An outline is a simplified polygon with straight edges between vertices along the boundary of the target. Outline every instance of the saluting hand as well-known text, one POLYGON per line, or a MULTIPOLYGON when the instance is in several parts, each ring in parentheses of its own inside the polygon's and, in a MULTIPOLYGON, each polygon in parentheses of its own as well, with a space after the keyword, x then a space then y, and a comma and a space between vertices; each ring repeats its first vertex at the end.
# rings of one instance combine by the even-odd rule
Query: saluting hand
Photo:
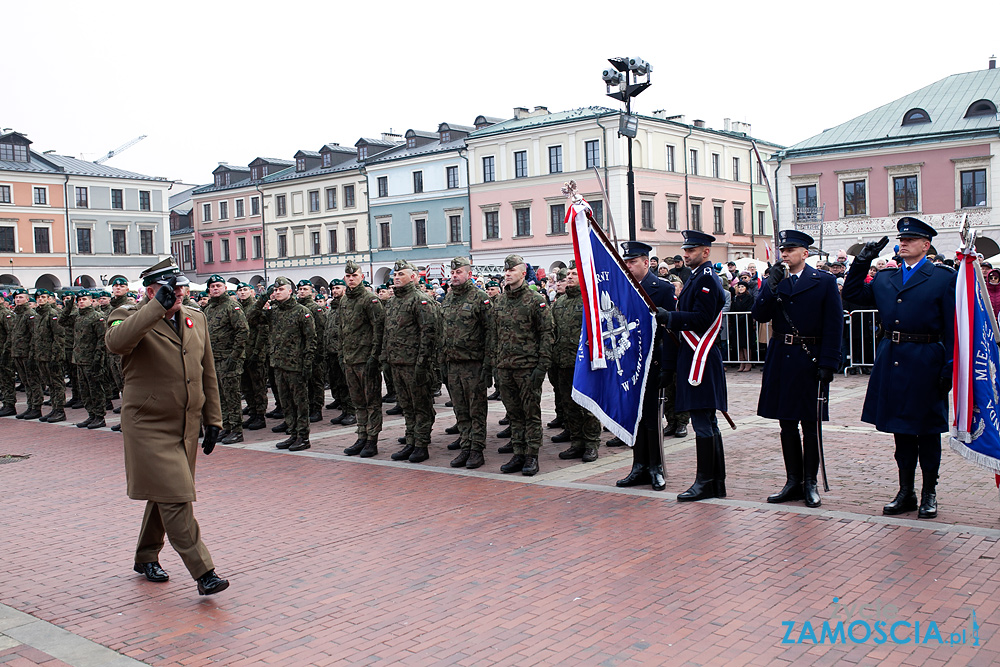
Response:
POLYGON ((767 284, 772 294, 777 294, 778 285, 786 276, 786 270, 784 264, 778 263, 772 266, 771 266, 768 273, 767 284))
POLYGON ((877 242, 867 242, 857 256, 857 260, 863 262, 870 262, 876 259, 888 243, 889 241, 889 236, 884 236, 877 242))

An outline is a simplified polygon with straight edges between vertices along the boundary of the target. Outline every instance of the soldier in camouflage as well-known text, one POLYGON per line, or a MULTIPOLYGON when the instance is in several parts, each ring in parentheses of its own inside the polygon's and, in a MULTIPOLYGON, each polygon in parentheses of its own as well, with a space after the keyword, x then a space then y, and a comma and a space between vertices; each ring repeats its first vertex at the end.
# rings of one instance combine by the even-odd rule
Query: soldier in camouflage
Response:
POLYGON ((560 390, 558 394, 563 403, 562 412, 570 437, 571 446, 559 454, 559 458, 564 460, 580 458, 585 462, 597 461, 602 426, 596 417, 573 400, 572 395, 573 377, 583 320, 584 308, 576 268, 568 270, 565 280, 565 293, 555 301, 552 310, 555 333, 555 341, 553 347, 553 367, 555 371, 555 378, 560 390))
MULTIPOLYGON (((571 438, 565 418, 565 398, 562 391, 563 387, 559 383, 558 379, 559 369, 554 363, 549 369, 548 374, 549 382, 553 388, 556 417, 545 425, 549 428, 562 428, 562 431, 551 438, 553 443, 569 442, 571 438)), ((555 306, 564 295, 566 290, 566 280, 569 270, 565 268, 559 268, 553 274, 556 280, 556 295, 550 305, 555 306)), ((553 319, 557 315, 553 309, 553 319)))
MULTIPOLYGON (((128 294, 128 284, 126 279, 120 276, 113 279, 110 285, 112 294, 106 314, 108 315, 115 309, 127 305, 130 301, 128 294)), ((123 383, 121 361, 121 356, 108 352, 109 370, 115 395, 119 395, 123 387, 123 383)), ((114 413, 120 413, 120 406, 114 409, 114 413)))
POLYGON ((332 409, 339 408, 342 413, 338 416, 331 418, 330 423, 336 425, 355 425, 357 420, 354 414, 354 407, 352 403, 342 362, 342 348, 340 340, 340 308, 346 289, 346 282, 342 279, 337 278, 329 282, 331 286, 331 295, 328 306, 325 347, 327 356, 327 363, 329 382, 333 401, 327 407, 332 409))
POLYGON ((25 388, 27 399, 27 410, 17 415, 17 419, 37 419, 42 416, 41 407, 43 400, 43 391, 40 377, 34 357, 31 343, 36 323, 36 313, 29 303, 30 299, 25 289, 19 288, 12 292, 15 304, 13 325, 11 335, 11 353, 15 368, 25 388))
POLYGON ((525 279, 527 269, 523 257, 511 254, 505 258, 505 290, 494 305, 496 340, 494 359, 499 370, 501 396, 509 418, 512 431, 511 444, 514 456, 499 469, 504 473, 520 472, 527 477, 539 472, 538 455, 541 445, 541 387, 551 360, 552 338, 552 316, 545 297, 529 289, 525 279))
POLYGON ((450 462, 451 467, 477 468, 483 465, 488 411, 487 390, 493 382, 493 363, 494 335, 491 303, 486 293, 478 288, 471 279, 471 263, 467 257, 456 257, 451 262, 451 285, 442 303, 443 334, 441 350, 442 366, 446 370, 447 384, 455 413, 460 436, 461 453, 450 462))
POLYGON ((390 457, 394 460, 407 460, 413 464, 429 459, 428 449, 435 415, 431 385, 432 367, 439 362, 434 353, 437 334, 437 321, 434 308, 427 296, 419 290, 416 281, 418 273, 416 267, 405 260, 397 260, 394 267, 394 297, 387 303, 382 351, 382 359, 390 362, 398 399, 404 415, 406 444, 390 457))
POLYGON ((246 283, 240 283, 237 292, 240 307, 247 321, 249 335, 245 348, 245 355, 242 374, 240 380, 242 392, 247 404, 249 414, 247 419, 242 422, 242 428, 249 430, 259 430, 266 426, 264 414, 267 410, 266 363, 266 349, 268 342, 268 323, 264 309, 267 299, 266 294, 256 298, 252 286, 246 283))
MULTIPOLYGON (((382 403, 396 403, 397 399, 394 382, 391 371, 391 366, 387 361, 382 364, 382 372, 386 388, 386 393, 382 398, 382 403)), ((393 295, 391 285, 387 283, 381 286, 376 292, 377 297, 379 298, 383 306, 383 312, 393 295)), ((395 413, 386 413, 390 415, 395 413)))
POLYGON ((382 428, 380 361, 384 329, 384 317, 382 304, 363 284, 363 274, 355 261, 349 260, 345 267, 346 292, 340 303, 340 333, 341 359, 357 420, 357 441, 344 450, 345 455, 375 456, 377 452, 377 440, 382 428))
POLYGON ((224 444, 234 444, 243 441, 240 386, 246 344, 250 334, 247 320, 240 306, 227 295, 225 278, 215 273, 207 281, 210 298, 205 310, 218 384, 223 424, 220 442, 224 444))
POLYGON ((297 287, 298 303, 308 309, 313 316, 316 333, 317 344, 311 362, 312 377, 308 378, 310 422, 315 423, 321 421, 325 395, 326 373, 325 333, 326 325, 326 312, 314 299, 315 289, 311 282, 303 279, 298 282, 297 287))
POLYGON ((65 408, 76 409, 84 407, 76 373, 77 366, 72 362, 73 356, 75 322, 78 312, 76 305, 76 295, 72 292, 67 291, 62 294, 63 307, 60 313, 60 323, 63 328, 65 345, 64 352, 64 364, 65 374, 69 377, 72 394, 70 398, 66 401, 65 408))
POLYGON ((0 401, 2 401, 2 408, 0 408, 0 417, 16 415, 16 398, 14 378, 14 368, 10 348, 10 337, 13 327, 14 315, 5 299, 0 298, 0 401))
POLYGON ((101 376, 106 365, 106 348, 104 340, 106 325, 104 314, 94 304, 90 291, 84 290, 77 294, 77 313, 74 325, 74 345, 72 362, 77 366, 77 378, 80 384, 81 397, 88 415, 87 419, 75 425, 80 428, 96 429, 106 426, 105 418, 107 401, 101 376))
POLYGON ((59 312, 53 304, 54 294, 47 289, 37 289, 36 294, 36 321, 32 343, 32 350, 43 386, 48 386, 52 409, 47 415, 40 417, 40 421, 53 423, 65 420, 65 376, 63 370, 63 359, 65 343, 64 330, 59 321, 59 312))
POLYGON ((285 416, 285 423, 271 430, 275 432, 286 432, 290 437, 276 444, 276 448, 298 451, 310 448, 309 436, 310 432, 308 382, 311 372, 311 362, 316 344, 316 330, 313 317, 307 308, 299 304, 292 296, 293 282, 284 276, 275 279, 272 303, 265 306, 270 321, 270 339, 269 362, 274 371, 277 392, 280 396, 285 416))

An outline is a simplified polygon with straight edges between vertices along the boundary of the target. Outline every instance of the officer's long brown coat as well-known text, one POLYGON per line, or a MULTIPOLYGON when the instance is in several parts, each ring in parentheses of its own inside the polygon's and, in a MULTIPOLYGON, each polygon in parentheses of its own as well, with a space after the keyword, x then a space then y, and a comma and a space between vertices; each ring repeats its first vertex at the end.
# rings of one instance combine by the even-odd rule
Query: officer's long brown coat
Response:
POLYGON ((202 312, 181 306, 179 335, 163 317, 165 310, 157 300, 145 300, 136 306, 118 308, 109 316, 106 343, 111 352, 122 355, 122 370, 124 381, 121 416, 128 494, 133 499, 169 503, 196 501, 194 478, 200 422, 221 427, 221 412, 216 375, 206 319, 202 312))

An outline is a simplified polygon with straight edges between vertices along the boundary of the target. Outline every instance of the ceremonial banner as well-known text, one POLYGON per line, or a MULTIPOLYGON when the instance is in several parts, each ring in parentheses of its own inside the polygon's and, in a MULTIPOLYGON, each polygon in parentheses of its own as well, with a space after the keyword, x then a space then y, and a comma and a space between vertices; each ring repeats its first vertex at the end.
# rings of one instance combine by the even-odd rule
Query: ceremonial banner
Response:
POLYGON ((608 430, 631 447, 634 443, 642 413, 642 401, 652 357, 655 328, 655 316, 622 267, 615 253, 592 227, 587 215, 590 208, 581 197, 569 207, 565 221, 572 231, 577 270, 584 304, 584 317, 574 373, 572 399, 594 414, 608 430))
POLYGON ((953 373, 953 422, 950 441, 952 449, 974 463, 995 473, 1000 473, 1000 384, 997 372, 1000 360, 994 326, 988 303, 984 298, 985 289, 981 272, 976 268, 974 250, 971 255, 960 253, 956 291, 954 368, 953 373))

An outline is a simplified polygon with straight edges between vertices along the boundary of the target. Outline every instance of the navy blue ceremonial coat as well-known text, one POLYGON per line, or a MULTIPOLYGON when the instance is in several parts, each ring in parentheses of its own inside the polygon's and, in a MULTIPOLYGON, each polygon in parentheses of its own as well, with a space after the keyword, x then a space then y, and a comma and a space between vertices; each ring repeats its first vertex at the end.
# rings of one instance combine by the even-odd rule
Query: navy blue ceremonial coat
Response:
MULTIPOLYGON (((642 422, 648 430, 656 431, 661 426, 657 423, 660 374, 662 370, 663 355, 661 349, 664 339, 669 337, 665 334, 663 327, 658 325, 655 332, 652 362, 647 377, 643 401, 642 422)), ((656 307, 671 311, 675 310, 676 301, 672 284, 659 278, 650 270, 639 284, 656 307)))
POLYGON ((954 339, 954 320, 956 273, 948 267, 925 261, 903 285, 901 269, 879 271, 869 284, 864 283, 870 263, 855 260, 846 278, 842 294, 843 298, 865 309, 878 309, 884 330, 911 334, 927 334, 940 336, 942 341, 930 343, 908 342, 892 343, 887 334, 878 345, 861 418, 864 422, 874 424, 879 431, 897 434, 929 435, 946 432, 949 426, 947 396, 939 390, 939 378, 951 375, 954 339))
MULTIPOLYGON (((817 368, 821 366, 836 370, 841 364, 841 347, 844 323, 841 300, 835 277, 806 265, 793 287, 790 276, 779 283, 777 298, 765 282, 753 305, 752 315, 759 323, 771 322, 772 335, 767 347, 757 414, 768 419, 801 420, 817 420, 818 388, 817 368), (808 345, 809 355, 800 344, 785 344, 786 336, 794 333, 782 311, 782 307, 801 336, 819 339, 818 343, 808 345)), ((824 403, 823 420, 828 419, 828 411, 824 403)))
POLYGON ((671 317, 671 329, 678 338, 663 347, 668 358, 665 362, 668 368, 675 367, 677 373, 675 411, 680 412, 699 409, 715 409, 724 411, 728 410, 726 383, 721 353, 717 344, 713 344, 707 356, 702 382, 697 386, 690 385, 688 378, 694 352, 687 343, 680 339, 680 331, 691 331, 700 336, 708 330, 723 309, 725 300, 720 281, 709 261, 693 270, 691 277, 684 285, 676 305, 676 310, 671 317), (671 366, 670 354, 674 357, 677 366, 671 366))

